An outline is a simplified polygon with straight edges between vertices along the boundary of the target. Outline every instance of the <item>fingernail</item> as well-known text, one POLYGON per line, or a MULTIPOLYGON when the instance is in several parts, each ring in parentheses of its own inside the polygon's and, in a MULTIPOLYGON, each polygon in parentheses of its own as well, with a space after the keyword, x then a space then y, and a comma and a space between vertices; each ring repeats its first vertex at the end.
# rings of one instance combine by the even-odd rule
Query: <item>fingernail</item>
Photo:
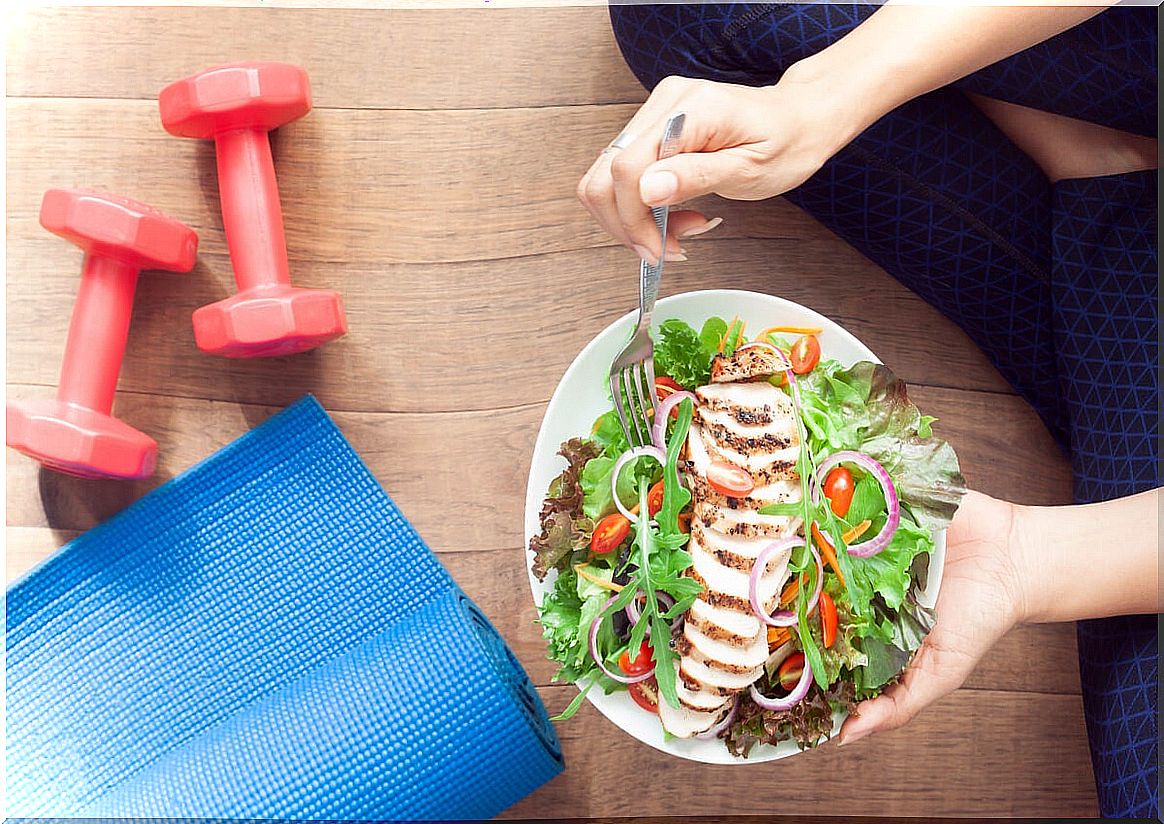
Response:
POLYGON ((682 250, 679 252, 667 252, 665 257, 666 261, 672 261, 683 262, 688 260, 686 255, 682 250))
POLYGON ((640 245, 633 245, 633 249, 640 258, 648 262, 649 264, 654 265, 657 261, 655 257, 647 248, 640 245))
POLYGON ((865 729, 860 729, 841 735, 838 739, 838 747, 842 747, 866 737, 871 731, 871 730, 867 728, 865 729))
POLYGON ((660 171, 646 174, 640 179, 640 194, 646 204, 654 205, 666 201, 674 195, 677 190, 678 182, 676 175, 668 171, 660 171))
POLYGON ((714 229, 720 225, 723 221, 723 217, 717 217, 709 220, 701 226, 694 227, 682 233, 679 237, 689 238, 701 235, 714 229))

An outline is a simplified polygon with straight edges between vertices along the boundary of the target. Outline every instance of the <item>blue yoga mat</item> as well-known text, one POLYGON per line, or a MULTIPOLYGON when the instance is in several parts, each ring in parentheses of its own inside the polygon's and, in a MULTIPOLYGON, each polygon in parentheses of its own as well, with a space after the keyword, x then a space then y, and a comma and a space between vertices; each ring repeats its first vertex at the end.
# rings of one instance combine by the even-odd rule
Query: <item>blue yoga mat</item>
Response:
POLYGON ((452 819, 491 817, 545 783, 563 769, 559 744, 533 685, 493 627, 452 580, 313 398, 304 399, 98 527, 76 539, 8 591, 6 617, 7 811, 10 816, 187 818, 452 819))

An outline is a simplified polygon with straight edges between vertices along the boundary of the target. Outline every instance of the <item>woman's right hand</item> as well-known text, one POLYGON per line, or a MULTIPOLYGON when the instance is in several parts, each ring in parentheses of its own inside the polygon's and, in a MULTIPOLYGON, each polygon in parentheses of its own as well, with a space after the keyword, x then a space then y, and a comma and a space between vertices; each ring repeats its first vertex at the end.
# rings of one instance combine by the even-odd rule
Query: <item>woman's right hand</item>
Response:
MULTIPOLYGON (((577 186, 578 198, 611 235, 653 264, 661 252, 659 234, 650 212, 652 206, 673 205, 711 192, 735 200, 759 200, 778 195, 803 183, 858 132, 860 122, 853 111, 844 111, 825 85, 794 65, 775 86, 753 87, 676 77, 665 78, 620 133, 635 138, 624 148, 606 147, 577 186), (658 162, 659 145, 667 118, 681 111, 687 116, 677 155, 658 162)), ((710 229, 708 217, 693 211, 673 212, 668 246, 669 260, 679 255, 679 239, 710 229)))

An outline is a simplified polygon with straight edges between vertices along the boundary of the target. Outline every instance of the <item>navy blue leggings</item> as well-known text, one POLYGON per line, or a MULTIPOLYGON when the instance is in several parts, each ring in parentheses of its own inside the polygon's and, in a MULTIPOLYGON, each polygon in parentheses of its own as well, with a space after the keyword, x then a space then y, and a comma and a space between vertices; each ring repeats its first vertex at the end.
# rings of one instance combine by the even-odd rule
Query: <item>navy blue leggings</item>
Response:
MULTIPOLYGON (((900 107, 874 124, 800 187, 785 195, 960 325, 1022 396, 1030 402, 1072 461, 1076 501, 1091 503, 1159 487, 1158 452, 1156 172, 1146 172, 1050 183, 1041 170, 962 94, 963 90, 1155 137, 1157 132, 1156 12, 1150 8, 1114 8, 1056 37, 900 107)), ((671 74, 751 85, 774 84, 788 66, 839 39, 877 9, 871 5, 720 3, 649 5, 635 3, 610 7, 614 31, 629 66, 649 89, 671 74)), ((1078 634, 1084 703, 1101 812, 1110 816, 1157 816, 1156 615, 1080 622, 1078 634)), ((1096 547, 1097 564, 1104 554, 1119 547, 1096 547)))

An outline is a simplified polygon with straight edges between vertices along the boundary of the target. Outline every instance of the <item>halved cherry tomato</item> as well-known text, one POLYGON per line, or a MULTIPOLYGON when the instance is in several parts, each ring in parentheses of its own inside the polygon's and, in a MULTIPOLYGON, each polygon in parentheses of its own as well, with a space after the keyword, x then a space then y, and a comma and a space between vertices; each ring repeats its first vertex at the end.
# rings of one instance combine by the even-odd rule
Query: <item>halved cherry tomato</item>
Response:
POLYGON ((661 479, 649 489, 648 498, 648 508, 649 516, 652 517, 658 513, 662 508, 664 495, 664 485, 661 479))
POLYGON ((822 625, 822 637, 825 648, 831 648, 836 640, 838 621, 837 609, 833 600, 827 592, 820 592, 818 603, 822 625))
POLYGON ((780 685, 786 690, 792 690, 799 681, 803 672, 805 659, 803 652, 798 651, 791 654, 778 668, 777 675, 780 685))
POLYGON ((653 651, 650 645, 644 640, 641 644, 638 654, 632 661, 629 657, 629 651, 623 651, 618 660, 619 667, 628 675, 639 675, 650 670, 653 665, 653 651))
MULTIPOLYGON (((666 376, 656 376, 655 381, 656 394, 659 400, 663 400, 669 395, 677 391, 683 391, 683 387, 678 382, 671 378, 666 376)), ((669 417, 674 418, 678 418, 678 406, 671 408, 669 417)))
POLYGON ((622 515, 616 512, 601 519, 595 527, 591 540, 590 547, 592 554, 606 554, 616 550, 630 532, 630 521, 622 515))
POLYGON ((792 370, 795 374, 805 374, 813 370, 820 360, 821 352, 819 341, 815 335, 803 335, 793 344, 790 355, 792 370))
POLYGON ((628 691, 635 703, 648 712, 657 713, 659 697, 656 679, 652 677, 643 681, 628 685, 628 691))
POLYGON ((848 513, 854 493, 854 480, 851 471, 843 466, 837 466, 827 474, 824 485, 824 494, 830 501, 830 507, 838 517, 843 517, 848 513))
POLYGON ((743 497, 752 492, 755 486, 753 478, 747 471, 740 467, 725 461, 717 460, 710 463, 707 470, 707 480, 712 487, 724 495, 731 497, 743 497))

